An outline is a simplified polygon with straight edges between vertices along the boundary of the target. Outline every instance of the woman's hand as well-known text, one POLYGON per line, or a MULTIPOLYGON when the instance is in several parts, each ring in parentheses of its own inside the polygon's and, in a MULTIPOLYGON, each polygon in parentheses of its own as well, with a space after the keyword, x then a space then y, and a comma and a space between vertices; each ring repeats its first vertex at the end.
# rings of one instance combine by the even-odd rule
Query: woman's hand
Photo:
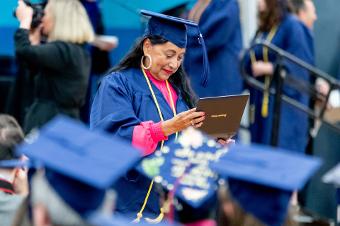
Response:
POLYGON ((28 177, 27 175, 28 171, 27 169, 20 168, 16 168, 18 169, 15 169, 15 178, 13 182, 13 184, 14 190, 16 194, 25 196, 29 194, 29 190, 28 177))
POLYGON ((178 114, 174 117, 171 119, 162 122, 162 129, 165 136, 168 136, 172 134, 183 130, 190 126, 193 126, 194 128, 198 128, 202 126, 205 118, 205 113, 203 112, 196 112, 196 108, 194 108, 189 110, 178 114))
POLYGON ((30 29, 31 24, 33 15, 33 9, 29 6, 26 5, 24 1, 20 0, 18 2, 18 6, 16 9, 16 16, 20 23, 20 28, 26 29, 30 29))
MULTIPOLYGON (((13 184, 14 190, 16 194, 25 196, 29 194, 29 190, 28 175, 28 169, 26 168, 16 168, 15 171, 15 176, 13 182, 13 184)), ((29 159, 25 156, 23 156, 19 159, 22 161, 26 161, 29 159)))
POLYGON ((269 62, 258 61, 252 64, 252 70, 254 77, 258 77, 266 75, 272 75, 274 71, 274 69, 273 64, 269 62))

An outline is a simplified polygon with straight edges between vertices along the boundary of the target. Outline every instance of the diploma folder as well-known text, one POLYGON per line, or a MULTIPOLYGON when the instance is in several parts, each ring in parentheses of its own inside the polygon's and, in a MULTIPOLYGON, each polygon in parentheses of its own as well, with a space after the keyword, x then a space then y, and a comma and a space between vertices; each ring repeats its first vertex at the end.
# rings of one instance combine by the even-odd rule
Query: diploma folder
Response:
POLYGON ((204 119, 203 124, 199 129, 205 133, 215 138, 221 138, 226 140, 233 137, 237 132, 240 126, 240 122, 247 102, 249 98, 249 94, 235 95, 226 96, 212 97, 200 98, 197 104, 197 111, 201 111, 205 112, 206 116, 205 121, 204 119))

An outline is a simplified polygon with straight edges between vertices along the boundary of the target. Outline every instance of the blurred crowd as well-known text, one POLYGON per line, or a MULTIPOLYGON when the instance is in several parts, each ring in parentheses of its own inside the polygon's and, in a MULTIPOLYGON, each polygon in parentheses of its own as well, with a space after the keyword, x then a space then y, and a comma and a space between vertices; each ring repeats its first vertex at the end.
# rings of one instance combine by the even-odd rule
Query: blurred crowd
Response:
MULTIPOLYGON (((129 148, 133 147, 138 156, 135 163, 162 152, 188 128, 200 128, 204 123, 206 115, 195 108, 198 98, 243 94, 250 93, 248 114, 249 124, 246 129, 251 136, 248 142, 266 145, 270 145, 291 151, 292 155, 312 155, 313 139, 321 123, 285 101, 278 100, 271 90, 275 89, 317 115, 321 112, 331 110, 332 122, 337 122, 340 104, 339 80, 316 75, 302 66, 283 58, 266 45, 258 45, 259 41, 269 43, 298 58, 311 67, 315 67, 315 55, 313 26, 317 18, 317 12, 312 0, 257 0, 258 25, 249 49, 244 49, 241 26, 239 2, 235 0, 200 0, 164 13, 184 20, 143 13, 150 17, 146 30, 117 65, 111 65, 109 54, 118 46, 118 37, 106 35, 98 0, 48 0, 41 3, 19 0, 15 13, 19 24, 14 36, 17 73, 12 95, 6 95, 6 114, 0 114, 0 226, 39 225, 129 225, 134 218, 140 224, 158 223, 164 218, 170 221, 165 224, 196 226, 307 225, 306 217, 310 217, 309 225, 330 225, 330 220, 303 211, 307 194, 297 191, 298 187, 290 187, 286 196, 287 188, 278 186, 274 180, 261 185, 265 188, 219 180, 213 196, 197 208, 184 201, 175 198, 171 191, 166 192, 155 179, 150 180, 140 172, 138 167, 131 169, 132 160, 123 167, 124 159, 129 148), (125 140, 125 144, 112 144, 83 135, 83 130, 65 126, 64 131, 46 127, 60 113, 84 124, 84 128, 92 130, 89 134, 105 131, 113 141, 117 139, 125 140), (111 164, 105 152, 89 157, 83 149, 100 148, 100 145, 121 150, 122 154, 115 153, 111 164), (100 221, 91 215, 94 210, 108 217, 115 212, 129 219, 120 221, 104 218, 100 221), (113 169, 120 178, 108 186, 102 185, 109 176, 104 171, 113 169), (243 206, 250 189, 251 195, 263 198, 248 201, 254 203, 252 207, 243 206), (100 143, 99 147, 92 147, 91 141, 100 143), (265 190, 273 185, 279 191, 265 190), (94 176, 98 172, 96 178, 86 178, 86 174, 94 176), (241 198, 235 195, 243 192, 245 197, 241 198), (261 88, 255 87, 253 83, 261 84, 261 88), (16 151, 21 146, 22 153, 16 151), (32 149, 42 149, 35 153, 32 149)), ((216 144, 226 148, 244 142, 239 134, 233 139, 216 139, 216 144)), ((261 164, 256 160, 248 160, 235 157, 235 161, 241 161, 245 164, 261 164)), ((314 172, 310 171, 308 177, 295 179, 303 184, 314 172)), ((296 175, 311 169, 307 167, 296 170, 296 175)), ((244 181, 256 184, 257 180, 250 177, 244 181)), ((294 171, 284 175, 294 178, 294 171)), ((196 199, 193 191, 191 200, 196 199)))

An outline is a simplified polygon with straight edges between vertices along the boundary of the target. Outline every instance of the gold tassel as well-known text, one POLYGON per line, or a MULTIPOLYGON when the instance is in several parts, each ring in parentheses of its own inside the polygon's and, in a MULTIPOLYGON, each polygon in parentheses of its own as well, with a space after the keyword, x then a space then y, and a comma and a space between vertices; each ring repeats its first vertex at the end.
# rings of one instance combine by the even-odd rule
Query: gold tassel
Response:
POLYGON ((265 93, 264 97, 263 95, 263 100, 262 105, 261 114, 263 118, 267 118, 268 116, 268 101, 269 103, 268 99, 268 95, 265 93))
POLYGON ((261 114, 263 118, 267 118, 268 116, 268 110, 269 100, 269 96, 270 76, 266 75, 265 78, 265 82, 264 86, 266 87, 264 87, 263 98, 262 103, 261 114))
POLYGON ((164 203, 162 207, 160 208, 160 212, 159 216, 154 219, 149 218, 145 218, 146 221, 151 224, 156 224, 160 223, 163 219, 165 214, 169 213, 170 209, 170 205, 171 203, 169 198, 167 198, 167 199, 164 203))
POLYGON ((139 223, 141 218, 142 218, 143 214, 142 216, 142 213, 138 212, 140 213, 137 213, 137 217, 131 222, 134 223, 139 223))
POLYGON ((151 224, 157 224, 161 222, 163 220, 164 216, 164 209, 162 208, 160 208, 160 214, 154 219, 149 218, 145 218, 146 221, 151 224))
POLYGON ((153 186, 154 180, 152 180, 149 186, 149 188, 143 203, 142 207, 138 213, 137 212, 137 217, 131 222, 135 223, 139 223, 141 218, 143 217, 143 214, 142 214, 144 210, 146 205, 151 191, 153 186))

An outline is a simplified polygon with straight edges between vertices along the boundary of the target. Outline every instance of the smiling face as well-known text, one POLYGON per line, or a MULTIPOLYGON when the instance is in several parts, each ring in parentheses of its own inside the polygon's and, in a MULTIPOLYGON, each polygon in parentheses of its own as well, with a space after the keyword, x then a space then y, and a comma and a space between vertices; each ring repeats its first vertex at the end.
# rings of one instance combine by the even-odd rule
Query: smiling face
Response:
MULTIPOLYGON (((180 66, 182 64, 185 52, 185 48, 180 48, 171 42, 167 42, 163 44, 159 44, 153 45, 149 39, 146 39, 143 44, 143 49, 144 55, 150 55, 151 59, 151 66, 149 70, 154 77, 158 80, 164 80, 162 81, 168 80, 170 76, 176 72, 180 66)), ((150 64, 149 58, 145 57, 143 64, 148 67, 150 64)))

